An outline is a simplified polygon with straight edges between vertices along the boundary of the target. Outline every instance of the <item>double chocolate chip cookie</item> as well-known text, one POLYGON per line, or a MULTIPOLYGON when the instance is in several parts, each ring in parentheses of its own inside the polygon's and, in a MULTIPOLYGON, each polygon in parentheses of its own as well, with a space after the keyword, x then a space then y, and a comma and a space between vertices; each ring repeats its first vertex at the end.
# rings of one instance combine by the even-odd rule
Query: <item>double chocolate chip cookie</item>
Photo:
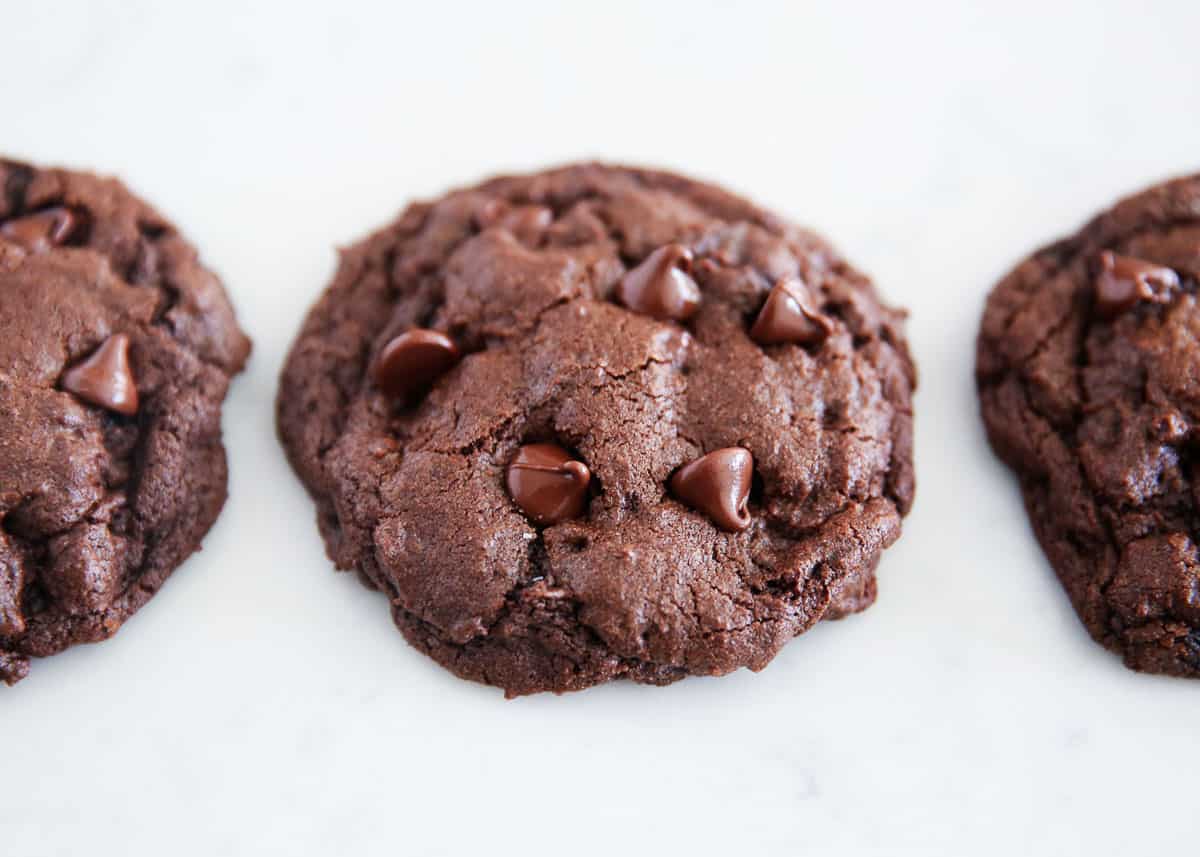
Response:
POLYGON ((1139 671, 1200 677, 1200 563, 1195 536, 1200 519, 1200 327, 1200 175, 1169 182, 1122 201, 1070 238, 1046 247, 1021 264, 998 285, 988 300, 978 345, 977 378, 988 435, 997 453, 1017 472, 1035 533, 1089 633, 1139 671))
POLYGON ((510 695, 578 689, 620 677, 653 684, 765 666, 786 642, 824 618, 837 618, 871 605, 880 553, 896 539, 913 498, 911 395, 916 379, 902 331, 903 314, 881 304, 870 282, 821 239, 716 187, 656 171, 583 164, 529 176, 499 178, 408 209, 395 222, 343 252, 337 276, 309 315, 284 369, 278 401, 278 429, 292 464, 316 500, 320 528, 333 561, 388 596, 396 624, 414 646, 460 676, 500 686, 510 695))
POLYGON ((73 644, 107 639, 156 592, 174 568, 198 547, 226 498, 226 463, 221 441, 220 410, 230 378, 242 368, 250 349, 217 278, 199 264, 195 252, 166 220, 112 179, 0 160, 0 680, 12 684, 26 675, 31 657, 52 655, 73 644))

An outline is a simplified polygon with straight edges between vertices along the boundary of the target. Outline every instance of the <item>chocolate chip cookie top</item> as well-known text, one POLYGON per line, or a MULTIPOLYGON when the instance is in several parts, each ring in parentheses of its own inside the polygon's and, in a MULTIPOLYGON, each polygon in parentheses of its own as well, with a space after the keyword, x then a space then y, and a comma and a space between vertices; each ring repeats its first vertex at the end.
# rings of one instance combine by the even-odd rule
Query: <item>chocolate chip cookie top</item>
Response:
POLYGON ((225 458, 220 438, 220 408, 230 377, 242 368, 250 349, 217 278, 198 263, 195 252, 166 220, 112 179, 0 160, 0 679, 12 684, 26 674, 31 656, 47 656, 74 644, 110 637, 159 587, 172 570, 195 549, 224 503, 226 482, 225 458))
POLYGON ((915 375, 902 334, 902 314, 880 304, 870 283, 819 238, 717 188, 662 172, 581 164, 534 175, 499 178, 408 209, 392 224, 343 252, 336 277, 308 317, 283 371, 278 402, 279 430, 291 462, 317 501, 320 528, 334 562, 388 595, 396 623, 414 645, 459 675, 501 686, 510 694, 572 690, 622 676, 649 683, 765 665, 785 642, 820 620, 864 608, 875 598, 874 570, 882 550, 896 538, 913 496, 910 397, 915 375))
POLYGON ((1200 675, 1200 564, 1195 540, 1200 513, 1200 479, 1194 468, 1200 448, 1200 308, 1196 299, 1200 276, 1200 176, 1162 184, 1123 201, 1090 222, 1078 234, 1040 250, 1009 274, 989 296, 978 345, 977 374, 983 416, 993 448, 1017 473, 1036 534, 1088 631, 1134 669, 1194 677, 1200 675))

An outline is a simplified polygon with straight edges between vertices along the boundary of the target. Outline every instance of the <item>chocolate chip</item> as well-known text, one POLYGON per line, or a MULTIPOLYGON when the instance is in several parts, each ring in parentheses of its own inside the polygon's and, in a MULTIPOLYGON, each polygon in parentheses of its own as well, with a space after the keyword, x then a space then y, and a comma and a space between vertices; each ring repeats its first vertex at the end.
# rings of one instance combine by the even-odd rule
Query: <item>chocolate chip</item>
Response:
POLYGON ((483 229, 499 227, 508 231, 522 244, 534 246, 539 244, 544 233, 554 221, 553 210, 546 206, 533 204, 511 207, 502 201, 493 199, 487 201, 474 215, 477 227, 483 229))
POLYGON ((509 494, 526 515, 536 523, 544 525, 553 524, 580 516, 584 512, 591 475, 587 465, 573 458, 568 451, 554 444, 536 443, 521 447, 507 469, 506 483, 509 494))
POLYGON ((512 233, 517 240, 526 245, 537 245, 546 229, 553 223, 553 211, 547 207, 538 205, 518 207, 509 212, 500 219, 499 224, 512 233))
POLYGON ((410 330, 393 338, 384 346, 373 368, 373 377, 376 384, 387 396, 408 402, 426 392, 436 380, 456 365, 460 358, 460 351, 454 342, 444 334, 433 330, 419 328, 410 330))
POLYGON ((40 211, 0 224, 0 238, 6 239, 19 245, 29 252, 38 253, 66 243, 79 227, 79 219, 70 209, 63 207, 55 207, 40 211))
POLYGON ((778 282, 771 290, 750 331, 751 338, 763 345, 791 343, 802 344, 813 344, 823 342, 833 330, 832 322, 816 310, 809 289, 798 277, 788 277, 778 282))
POLYGON ((138 411, 138 395, 129 360, 130 339, 126 334, 117 334, 110 337, 86 359, 69 369, 62 375, 61 384, 63 389, 90 403, 121 414, 132 415, 138 411))
POLYGON ((740 447, 730 447, 714 451, 684 466, 674 473, 669 482, 670 489, 676 498, 707 515, 721 528, 730 531, 744 530, 751 521, 747 506, 753 475, 753 459, 750 452, 740 447))
POLYGON ((1179 277, 1173 270, 1132 257, 1116 254, 1110 251, 1103 251, 1100 255, 1100 270, 1094 280, 1094 308, 1099 315, 1105 318, 1113 318, 1127 311, 1141 301, 1164 303, 1170 300, 1170 292, 1179 286, 1179 277))
POLYGON ((701 296, 699 288, 690 275, 693 254, 689 249, 677 244, 668 244, 656 250, 640 264, 623 276, 616 288, 616 298, 628 308, 660 320, 684 321, 694 315, 699 306, 701 296))

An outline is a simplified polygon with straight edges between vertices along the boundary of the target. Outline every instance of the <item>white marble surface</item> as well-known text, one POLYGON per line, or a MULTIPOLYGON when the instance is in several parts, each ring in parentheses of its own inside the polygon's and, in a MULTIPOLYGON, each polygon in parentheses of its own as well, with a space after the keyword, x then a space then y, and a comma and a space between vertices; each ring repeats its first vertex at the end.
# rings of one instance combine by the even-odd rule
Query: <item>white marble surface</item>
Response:
POLYGON ((985 291, 1018 258, 1128 190, 1200 166, 1200 6, 1192 2, 709 4, 377 4, 76 2, 6 3, 0 11, 0 146, 7 154, 116 172, 180 223, 225 280, 256 348, 249 372, 235 383, 224 419, 232 466, 231 500, 203 549, 115 639, 35 664, 31 677, 0 700, 0 853, 8 855, 651 854, 1194 854, 1199 833, 1200 684, 1131 674, 1085 636, 1031 537, 1013 482, 985 448, 972 389, 973 340, 985 291), (724 182, 825 232, 912 313, 911 336, 922 374, 917 427, 919 494, 903 538, 882 563, 879 603, 866 614, 818 629, 794 643, 766 670, 654 689, 618 684, 570 696, 503 701, 499 692, 456 680, 409 649, 391 626, 382 598, 329 571, 306 499, 274 442, 271 407, 283 351, 335 263, 333 249, 380 223, 407 201, 490 173, 589 156, 665 165, 724 182))

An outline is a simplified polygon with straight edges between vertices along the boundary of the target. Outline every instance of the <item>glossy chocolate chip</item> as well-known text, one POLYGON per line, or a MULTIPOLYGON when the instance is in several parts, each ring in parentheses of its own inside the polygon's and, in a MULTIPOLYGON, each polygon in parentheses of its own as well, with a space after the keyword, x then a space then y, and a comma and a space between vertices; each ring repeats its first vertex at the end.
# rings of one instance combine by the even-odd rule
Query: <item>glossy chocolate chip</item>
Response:
POLYGON ((730 447, 714 451, 684 466, 674 473, 669 482, 670 490, 676 498, 710 517, 717 526, 728 531, 738 531, 746 528, 751 520, 747 507, 752 482, 754 465, 751 453, 742 447, 730 447))
POLYGON ((553 222, 553 211, 547 207, 538 205, 517 207, 500 218, 499 224, 510 232, 522 243, 528 245, 535 245, 539 243, 544 232, 553 222))
POLYGON ((502 201, 493 199, 484 204, 475 214, 475 220, 478 228, 485 229, 497 226, 508 231, 522 243, 528 245, 535 245, 539 243, 544 232, 554 221, 553 211, 549 207, 538 204, 511 206, 502 201))
POLYGON ((701 298, 699 287, 690 275, 693 256, 689 249, 677 244, 669 244, 657 249, 639 265, 625 274, 616 287, 616 297, 621 303, 632 310, 660 320, 683 321, 691 317, 698 310, 701 298))
POLYGON ((1171 291, 1179 287, 1179 279, 1174 270, 1136 258, 1105 251, 1100 254, 1100 269, 1094 280, 1094 309, 1102 318, 1113 318, 1129 310, 1141 301, 1164 303, 1169 300, 1171 291))
POLYGON ((419 328, 410 330, 391 339, 382 350, 374 365, 373 376, 376 384, 387 396, 407 402, 423 394, 443 375, 457 364, 461 355, 455 343, 444 334, 433 330, 419 328))
POLYGON ((536 523, 543 525, 555 524, 581 515, 585 508, 591 475, 587 465, 573 458, 568 451, 554 444, 537 443, 522 446, 507 469, 506 484, 509 494, 526 515, 536 523))
POLYGON ((833 327, 830 320, 817 311, 809 289, 799 278, 791 277, 779 281, 771 290, 750 331, 751 338, 763 345, 792 343, 799 344, 816 344, 824 341, 832 331, 833 327))
POLYGON ((0 224, 0 237, 14 243, 33 253, 43 252, 67 242, 79 227, 79 219, 70 209, 63 207, 54 207, 23 216, 0 224))
POLYGON ((110 337, 87 358, 64 372, 61 379, 62 388, 89 403, 117 413, 128 415, 136 414, 139 404, 137 391, 129 360, 130 340, 126 334, 117 334, 110 337))

